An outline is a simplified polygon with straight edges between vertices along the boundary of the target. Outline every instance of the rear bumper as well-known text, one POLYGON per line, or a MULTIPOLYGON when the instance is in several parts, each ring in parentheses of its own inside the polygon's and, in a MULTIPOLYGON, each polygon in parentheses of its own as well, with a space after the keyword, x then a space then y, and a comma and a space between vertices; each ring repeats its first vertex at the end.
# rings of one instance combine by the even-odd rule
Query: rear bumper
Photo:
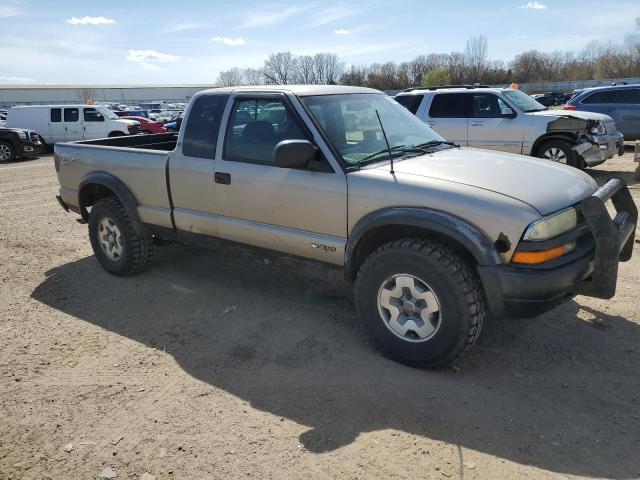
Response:
POLYGON ((614 296, 617 282, 618 263, 631 258, 637 219, 637 209, 625 184, 620 178, 614 178, 594 193, 582 201, 580 208, 593 237, 593 247, 575 257, 569 262, 550 268, 526 268, 510 265, 484 266, 478 267, 491 313, 496 317, 523 318, 536 316, 579 294, 592 297, 608 299, 614 296), (610 198, 617 212, 613 221, 607 211, 605 204, 610 198))

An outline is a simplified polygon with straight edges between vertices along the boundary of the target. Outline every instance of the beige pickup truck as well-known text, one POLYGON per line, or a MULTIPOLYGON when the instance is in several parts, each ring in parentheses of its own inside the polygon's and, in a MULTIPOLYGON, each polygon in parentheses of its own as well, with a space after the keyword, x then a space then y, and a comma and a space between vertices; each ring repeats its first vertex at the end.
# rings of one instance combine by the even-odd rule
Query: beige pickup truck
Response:
POLYGON ((64 209, 76 212, 89 227, 89 237, 98 262, 110 273, 123 276, 136 273, 147 267, 154 245, 162 240, 214 243, 221 239, 322 262, 342 268, 347 280, 354 283, 355 299, 360 318, 386 355, 413 366, 437 366, 453 361, 477 339, 485 317, 535 316, 578 294, 609 298, 615 294, 618 262, 630 259, 638 212, 623 181, 614 178, 600 189, 586 173, 554 162, 501 152, 461 148, 445 140, 390 97, 376 90, 339 86, 272 86, 206 90, 192 98, 179 134, 145 135, 56 144, 55 163, 60 185, 58 200, 64 209), (610 200, 618 213, 612 220, 604 204, 610 200))

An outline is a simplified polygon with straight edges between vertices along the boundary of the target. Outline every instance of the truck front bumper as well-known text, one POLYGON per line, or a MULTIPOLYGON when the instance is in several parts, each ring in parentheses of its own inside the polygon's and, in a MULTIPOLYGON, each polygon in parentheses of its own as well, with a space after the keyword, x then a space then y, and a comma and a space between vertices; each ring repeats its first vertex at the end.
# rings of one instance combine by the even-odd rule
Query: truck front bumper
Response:
POLYGON ((495 317, 524 318, 536 316, 579 294, 592 297, 608 299, 614 296, 617 282, 618 263, 631 258, 637 221, 637 209, 624 182, 618 178, 613 178, 593 194, 582 201, 579 208, 592 236, 574 254, 568 263, 549 262, 557 266, 524 267, 508 264, 493 266, 480 266, 478 270, 481 277, 490 311, 495 317), (612 201, 616 211, 615 218, 611 218, 605 205, 608 200, 612 201))

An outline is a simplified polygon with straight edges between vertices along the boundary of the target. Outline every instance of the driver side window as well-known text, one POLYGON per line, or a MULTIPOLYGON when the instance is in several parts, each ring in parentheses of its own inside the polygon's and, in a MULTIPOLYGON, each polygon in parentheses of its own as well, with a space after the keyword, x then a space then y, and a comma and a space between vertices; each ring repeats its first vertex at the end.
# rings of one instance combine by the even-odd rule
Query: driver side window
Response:
POLYGON ((103 115, 94 108, 85 108, 83 109, 83 113, 84 121, 87 122, 104 122, 104 118, 103 115))
POLYGON ((504 109, 508 108, 506 104, 495 95, 487 93, 472 94, 471 117, 474 118, 498 118, 502 117, 504 109))
POLYGON ((307 138, 298 124, 294 115, 282 101, 277 99, 242 98, 235 101, 230 116, 225 137, 224 150, 224 155, 226 159, 235 161, 264 164, 271 164, 273 159, 273 151, 276 145, 283 140, 298 139, 303 140, 307 138))

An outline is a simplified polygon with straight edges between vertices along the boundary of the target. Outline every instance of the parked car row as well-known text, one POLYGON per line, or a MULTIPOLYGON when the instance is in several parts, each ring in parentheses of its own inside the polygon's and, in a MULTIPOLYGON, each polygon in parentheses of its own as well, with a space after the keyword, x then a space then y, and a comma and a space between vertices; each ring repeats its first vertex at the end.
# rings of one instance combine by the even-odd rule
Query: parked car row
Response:
POLYGON ((545 106, 554 106, 561 105, 567 102, 573 95, 573 93, 553 92, 546 92, 548 93, 536 94, 532 95, 532 99, 533 98, 540 103, 545 106))
POLYGON ((8 111, 6 125, 10 128, 26 129, 36 133, 40 141, 44 146, 66 141, 73 141, 138 134, 141 130, 139 121, 120 118, 104 105, 40 105, 32 106, 13 107, 8 111))

